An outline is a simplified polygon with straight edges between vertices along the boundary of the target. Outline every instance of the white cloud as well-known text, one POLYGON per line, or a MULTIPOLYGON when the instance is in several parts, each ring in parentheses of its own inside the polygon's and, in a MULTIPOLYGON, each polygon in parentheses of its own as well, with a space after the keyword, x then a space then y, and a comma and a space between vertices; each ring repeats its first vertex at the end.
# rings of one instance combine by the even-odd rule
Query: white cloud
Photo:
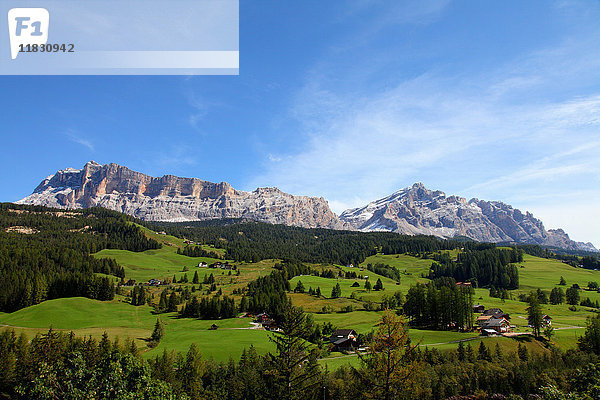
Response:
POLYGON ((289 116, 299 121, 299 135, 305 139, 303 149, 281 156, 279 163, 265 163, 265 173, 253 181, 252 186, 275 185, 291 193, 324 196, 337 213, 348 207, 355 207, 391 193, 416 181, 456 194, 509 202, 513 199, 530 208, 537 204, 523 199, 538 196, 543 200, 543 215, 551 226, 568 220, 567 231, 579 240, 591 240, 600 246, 600 232, 584 227, 591 220, 600 221, 600 211, 592 199, 600 199, 600 160, 598 156, 600 125, 600 91, 594 92, 592 83, 600 82, 600 48, 597 36, 593 39, 586 37, 568 37, 556 45, 507 62, 494 70, 467 77, 438 70, 400 81, 391 79, 385 89, 370 89, 367 84, 375 72, 370 67, 379 63, 375 59, 353 65, 351 85, 339 85, 345 80, 343 67, 334 68, 335 62, 328 59, 317 63, 308 73, 306 84, 294 97, 289 116), (577 203, 586 213, 574 212, 566 199, 552 195, 562 192, 576 192, 591 186, 591 193, 577 203), (561 210, 570 218, 552 218, 550 214, 562 215, 561 210))
POLYGON ((93 152, 95 151, 94 146, 91 141, 87 138, 86 138, 79 132, 75 130, 71 129, 70 129, 65 132, 65 136, 71 141, 75 143, 79 144, 87 148, 91 151, 93 152))

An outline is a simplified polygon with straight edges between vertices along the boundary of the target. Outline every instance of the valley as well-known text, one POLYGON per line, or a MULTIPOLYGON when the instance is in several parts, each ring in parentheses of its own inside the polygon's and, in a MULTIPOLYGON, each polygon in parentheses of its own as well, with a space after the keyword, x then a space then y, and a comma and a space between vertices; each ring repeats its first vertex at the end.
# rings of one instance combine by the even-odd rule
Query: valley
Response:
MULTIPOLYGON (((168 235, 160 235, 145 227, 138 225, 147 237, 160 242, 163 247, 140 252, 112 249, 101 250, 93 255, 97 258, 112 258, 125 269, 125 281, 132 279, 139 283, 155 279, 170 281, 174 275, 178 280, 187 275, 189 283, 178 283, 165 286, 147 286, 150 296, 149 305, 133 306, 129 304, 128 287, 122 286, 123 294, 110 301, 101 301, 78 297, 51 300, 10 313, 0 313, 0 325, 31 336, 44 333, 49 328, 67 332, 73 331, 77 336, 91 336, 99 340, 105 331, 111 339, 134 339, 144 358, 153 358, 165 351, 185 352, 193 342, 197 345, 204 357, 222 361, 239 358, 243 350, 252 346, 261 354, 274 350, 268 336, 272 334, 251 324, 252 318, 239 318, 208 320, 181 318, 174 312, 157 314, 153 306, 157 306, 160 292, 166 288, 189 289, 201 286, 192 282, 193 275, 197 273, 201 282, 212 273, 222 295, 231 296, 239 303, 241 297, 237 292, 259 277, 269 275, 280 260, 263 260, 255 263, 230 261, 237 269, 232 271, 197 266, 202 262, 209 264, 225 260, 205 257, 188 257, 177 253, 177 249, 186 246, 183 239, 168 235), (152 349, 146 345, 157 317, 165 323, 165 334, 159 345, 152 349), (208 330, 213 323, 218 325, 218 330, 208 330)), ((366 258, 363 263, 354 267, 329 264, 309 264, 313 268, 322 271, 331 271, 335 276, 331 278, 308 275, 296 276, 289 280, 291 290, 288 294, 293 304, 302 307, 318 324, 329 323, 336 327, 354 329, 361 335, 376 330, 382 311, 368 311, 364 309, 367 302, 377 305, 384 298, 400 291, 404 296, 410 286, 431 281, 426 277, 432 261, 405 254, 378 254, 366 258), (391 279, 367 270, 367 264, 384 264, 397 268, 401 274, 400 284, 391 279), (306 291, 320 289, 322 297, 292 292, 300 280, 306 291), (372 284, 380 278, 385 290, 365 290, 365 275, 372 284), (356 272, 359 278, 342 278, 337 276, 341 272, 356 272), (337 298, 330 298, 335 285, 340 285, 341 295, 337 298)), ((558 277, 563 276, 569 286, 576 283, 584 289, 590 281, 600 281, 600 272, 573 267, 559 261, 526 255, 519 269, 520 288, 509 292, 511 298, 503 300, 489 296, 489 289, 480 288, 474 289, 474 303, 483 304, 487 308, 500 308, 510 315, 516 332, 529 332, 527 321, 527 304, 517 299, 519 294, 540 288, 548 292, 558 285, 558 277)), ((563 349, 572 348, 583 333, 587 317, 594 314, 592 308, 579 306, 572 312, 566 304, 558 305, 542 304, 543 312, 552 316, 555 329, 552 341, 563 349)), ((422 347, 436 348, 442 351, 456 348, 458 341, 465 340, 475 347, 482 339, 487 343, 498 343, 508 350, 516 347, 517 341, 509 338, 483 338, 475 332, 437 331, 410 328, 410 338, 422 347)), ((320 362, 330 368, 357 361, 356 356, 333 352, 320 362)), ((600 292, 581 290, 581 299, 588 298, 592 301, 600 300, 600 292)), ((534 341, 527 344, 537 351, 547 351, 534 341)), ((219 249, 206 245, 206 249, 223 254, 219 249)), ((448 253, 455 257, 459 250, 454 250, 448 253)))

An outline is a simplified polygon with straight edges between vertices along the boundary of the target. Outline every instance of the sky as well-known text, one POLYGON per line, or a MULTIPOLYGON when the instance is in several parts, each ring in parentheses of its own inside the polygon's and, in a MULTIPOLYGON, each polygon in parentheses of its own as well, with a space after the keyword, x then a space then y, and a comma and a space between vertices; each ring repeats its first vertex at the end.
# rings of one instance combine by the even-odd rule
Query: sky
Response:
POLYGON ((325 197, 334 212, 362 205, 420 181, 428 188, 470 198, 502 201, 542 219, 546 228, 563 228, 575 241, 590 241, 600 247, 600 2, 590 0, 473 2, 445 0, 249 1, 240 1, 240 76, 177 76, 0 77, 0 201, 16 201, 30 194, 43 178, 65 167, 81 168, 86 162, 117 163, 153 176, 168 174, 229 183, 243 191, 271 185, 293 194, 325 197))

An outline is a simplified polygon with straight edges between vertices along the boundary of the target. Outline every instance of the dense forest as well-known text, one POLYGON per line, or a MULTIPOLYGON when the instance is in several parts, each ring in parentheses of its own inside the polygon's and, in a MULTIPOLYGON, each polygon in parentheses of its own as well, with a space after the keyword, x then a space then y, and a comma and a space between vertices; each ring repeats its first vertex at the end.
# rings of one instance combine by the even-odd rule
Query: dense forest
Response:
POLYGON ((518 268, 514 263, 523 262, 523 251, 516 248, 510 249, 503 249, 491 248, 483 250, 471 250, 467 249, 463 252, 458 253, 456 259, 452 259, 448 253, 436 254, 430 271, 429 278, 433 279, 441 277, 452 277, 458 281, 463 282, 471 282, 477 287, 493 286, 497 288, 518 289, 519 285, 518 268))
POLYGON ((310 229, 254 222, 244 222, 235 224, 198 222, 187 222, 183 223, 153 223, 148 226, 157 231, 162 230, 169 234, 204 244, 209 244, 226 250, 226 258, 238 261, 256 262, 262 259, 279 259, 318 263, 352 264, 356 265, 363 262, 365 258, 380 252, 387 254, 412 253, 416 254, 463 248, 478 250, 496 246, 489 244, 449 240, 444 240, 431 236, 409 236, 386 232, 373 232, 369 233, 323 229, 310 229))
POLYGON ((410 318, 412 325, 418 327, 441 330, 469 330, 473 328, 473 288, 456 286, 455 281, 453 279, 442 282, 446 280, 439 280, 440 284, 431 283, 427 285, 419 284, 413 286, 408 290, 403 308, 404 314, 410 318))
POLYGON ((146 237, 140 229, 133 224, 134 219, 119 213, 100 208, 67 211, 55 210, 42 207, 5 204, 0 204, 0 311, 10 312, 53 298, 81 296, 103 300, 113 299, 114 287, 109 278, 99 278, 93 273, 102 273, 124 278, 124 271, 114 260, 93 258, 90 254, 106 248, 122 249, 136 251, 159 248, 159 243, 146 237))

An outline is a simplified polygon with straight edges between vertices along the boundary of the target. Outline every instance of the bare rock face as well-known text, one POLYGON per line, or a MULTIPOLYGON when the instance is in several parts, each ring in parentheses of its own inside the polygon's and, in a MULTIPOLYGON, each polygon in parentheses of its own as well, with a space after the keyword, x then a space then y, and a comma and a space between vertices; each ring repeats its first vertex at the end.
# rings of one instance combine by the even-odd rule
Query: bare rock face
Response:
POLYGON ((529 243, 572 250, 599 251, 590 243, 573 242, 563 230, 546 230, 541 222, 528 212, 524 213, 502 202, 473 199, 469 200, 456 196, 446 196, 444 192, 428 190, 421 182, 362 207, 344 211, 339 218, 330 210, 327 202, 322 198, 289 195, 276 188, 259 188, 251 192, 238 191, 225 182, 215 183, 193 178, 183 178, 170 175, 151 177, 116 164, 103 165, 90 161, 80 170, 69 168, 60 171, 42 181, 32 194, 17 203, 40 205, 59 208, 84 208, 98 206, 122 212, 147 221, 192 221, 223 218, 244 218, 257 221, 310 228, 353 229, 364 231, 387 231, 410 235, 423 234, 447 238, 465 236, 478 241, 529 243))
POLYGON ((244 218, 265 222, 312 228, 318 227, 337 229, 349 228, 329 208, 328 203, 322 198, 295 196, 282 192, 276 188, 259 188, 252 192, 237 191, 226 182, 214 183, 194 178, 184 178, 168 175, 158 178, 149 176, 112 163, 104 166, 90 160, 81 170, 69 168, 58 172, 42 181, 32 194, 17 203, 30 204, 61 208, 85 208, 98 206, 122 212, 147 221, 191 221, 221 218, 244 218))
POLYGON ((363 207, 347 210, 340 215, 341 220, 362 231, 390 231, 405 234, 424 234, 447 238, 458 236, 465 236, 477 241, 490 242, 504 242, 529 243, 574 250, 597 251, 591 243, 573 242, 563 230, 546 230, 542 222, 528 212, 524 213, 502 202, 473 199, 469 200, 456 196, 446 196, 444 192, 428 190, 422 183, 416 183, 411 187, 403 189, 387 197, 374 201, 363 207))

